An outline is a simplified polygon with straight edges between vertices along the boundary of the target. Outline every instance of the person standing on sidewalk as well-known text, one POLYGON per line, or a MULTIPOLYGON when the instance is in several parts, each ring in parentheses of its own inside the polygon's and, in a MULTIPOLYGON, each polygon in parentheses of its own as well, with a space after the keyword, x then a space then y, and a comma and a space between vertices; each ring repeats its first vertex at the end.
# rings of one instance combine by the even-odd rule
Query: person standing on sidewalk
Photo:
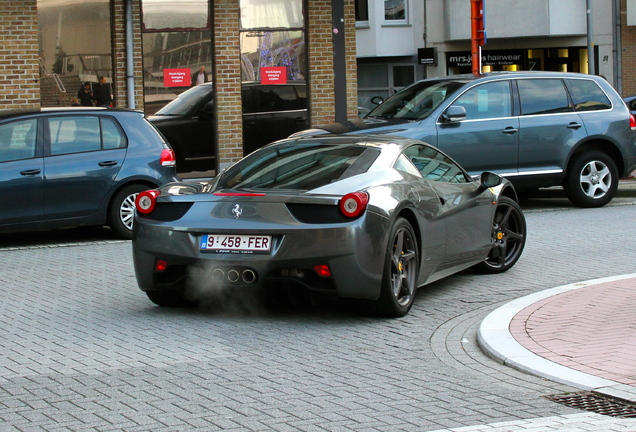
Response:
POLYGON ((79 90, 77 95, 81 106, 93 106, 92 102, 93 98, 93 94, 91 93, 90 82, 86 81, 79 90))
POLYGON ((106 78, 103 76, 99 76, 99 82, 94 87, 94 91, 93 96, 97 106, 104 107, 111 107, 112 103, 112 98, 110 86, 111 85, 106 82, 106 78))

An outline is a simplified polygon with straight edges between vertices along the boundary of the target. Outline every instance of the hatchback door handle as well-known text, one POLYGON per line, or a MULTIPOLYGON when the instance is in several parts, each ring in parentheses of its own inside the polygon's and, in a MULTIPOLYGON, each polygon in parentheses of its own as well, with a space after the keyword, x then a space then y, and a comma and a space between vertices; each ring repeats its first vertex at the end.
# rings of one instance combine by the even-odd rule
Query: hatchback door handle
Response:
POLYGON ((583 126, 579 123, 575 122, 572 122, 566 127, 570 129, 574 129, 576 130, 582 127, 583 126))
POLYGON ((39 169, 33 169, 31 170, 25 170, 20 172, 21 175, 26 176, 33 176, 41 173, 41 170, 39 169))
POLYGON ((512 135, 518 132, 518 129, 512 127, 508 127, 501 131, 505 134, 512 135))
POLYGON ((102 167, 110 167, 114 166, 118 164, 118 161, 114 160, 112 161, 107 161, 99 162, 98 165, 102 167))

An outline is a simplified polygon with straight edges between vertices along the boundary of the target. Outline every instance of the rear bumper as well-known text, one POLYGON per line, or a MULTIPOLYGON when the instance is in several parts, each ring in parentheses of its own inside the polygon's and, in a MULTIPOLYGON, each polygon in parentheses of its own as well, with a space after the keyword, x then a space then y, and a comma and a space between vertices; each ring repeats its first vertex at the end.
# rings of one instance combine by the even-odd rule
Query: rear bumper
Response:
MULTIPOLYGON (((236 254, 200 252, 199 247, 200 232, 178 229, 151 221, 136 219, 133 243, 133 257, 136 277, 141 290, 145 291, 186 287, 199 291, 222 288, 239 289, 244 287, 285 284, 323 292, 331 292, 341 297, 375 299, 379 296, 389 231, 390 220, 368 211, 363 217, 346 224, 282 226, 280 230, 257 233, 272 235, 272 249, 269 254, 236 254), (320 276, 314 270, 314 266, 327 265, 332 273, 331 277, 320 276), (158 259, 167 262, 166 270, 158 271, 154 268, 158 259)), ((235 234, 251 234, 247 231, 235 234)))

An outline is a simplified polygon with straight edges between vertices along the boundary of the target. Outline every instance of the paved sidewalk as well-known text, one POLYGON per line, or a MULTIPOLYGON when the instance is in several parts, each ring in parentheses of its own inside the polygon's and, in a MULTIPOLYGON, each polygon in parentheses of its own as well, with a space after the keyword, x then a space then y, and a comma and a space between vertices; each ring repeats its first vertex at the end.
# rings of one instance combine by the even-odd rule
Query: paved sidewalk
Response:
POLYGON ((486 317, 480 327, 478 335, 480 345, 484 350, 502 363, 527 372, 575 387, 630 401, 636 403, 636 305, 636 273, 594 280, 553 288, 518 299, 499 308, 486 317))

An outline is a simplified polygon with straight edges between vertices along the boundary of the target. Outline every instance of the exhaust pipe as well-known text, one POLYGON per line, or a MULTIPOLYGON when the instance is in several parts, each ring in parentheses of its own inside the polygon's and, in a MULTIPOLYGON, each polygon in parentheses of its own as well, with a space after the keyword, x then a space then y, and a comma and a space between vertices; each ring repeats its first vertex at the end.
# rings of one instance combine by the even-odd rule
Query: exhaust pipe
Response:
POLYGON ((238 281, 240 276, 238 271, 233 269, 229 271, 227 275, 229 281, 233 283, 237 282, 238 281))
POLYGON ((224 280, 225 274, 223 270, 219 268, 217 268, 212 272, 212 276, 213 278, 216 282, 220 282, 224 280))
POLYGON ((242 275, 242 279, 244 283, 250 284, 256 281, 256 274, 253 270, 249 269, 247 269, 243 271, 242 275))

